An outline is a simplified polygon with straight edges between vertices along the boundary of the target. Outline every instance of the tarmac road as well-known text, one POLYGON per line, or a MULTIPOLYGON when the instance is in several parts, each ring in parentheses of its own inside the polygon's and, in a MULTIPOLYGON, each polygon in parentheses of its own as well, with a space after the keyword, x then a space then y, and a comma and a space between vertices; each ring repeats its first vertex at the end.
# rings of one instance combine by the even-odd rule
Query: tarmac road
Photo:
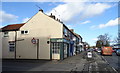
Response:
POLYGON ((102 56, 108 63, 111 67, 112 66, 115 70, 120 72, 120 56, 117 56, 116 53, 113 53, 112 56, 102 56))
POLYGON ((68 73, 68 72, 71 73, 95 73, 93 72, 98 73, 118 73, 104 60, 103 60, 102 56, 98 54, 95 52, 93 52, 93 57, 89 59, 86 54, 87 54, 87 52, 83 52, 75 56, 69 57, 63 60, 58 61, 56 60, 49 61, 43 60, 3 60, 2 65, 3 63, 2 67, 3 73, 5 73, 7 71, 9 73, 9 71, 19 71, 16 73, 20 72, 21 73, 21 71, 25 71, 34 72, 32 71, 42 72, 42 73, 51 71, 53 72, 68 73))

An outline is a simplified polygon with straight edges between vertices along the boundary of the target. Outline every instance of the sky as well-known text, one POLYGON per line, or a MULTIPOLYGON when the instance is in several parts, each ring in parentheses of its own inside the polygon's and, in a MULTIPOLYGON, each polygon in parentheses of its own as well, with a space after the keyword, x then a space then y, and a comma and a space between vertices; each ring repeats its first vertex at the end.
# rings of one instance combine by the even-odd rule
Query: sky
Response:
POLYGON ((0 9, 0 15, 2 15, 2 18, 0 18, 0 25, 1 23, 0 27, 2 27, 10 24, 23 23, 27 21, 38 12, 40 8, 43 9, 45 14, 50 15, 51 12, 53 14, 62 21, 65 25, 71 29, 74 29, 75 32, 82 36, 84 42, 88 42, 91 46, 95 45, 96 40, 97 42, 97 37, 102 34, 108 33, 111 37, 111 41, 113 41, 118 35, 118 18, 119 20, 118 13, 118 2, 86 2, 88 1, 82 2, 70 2, 66 1, 54 2, 49 1, 49 2, 30 1, 31 2, 9 2, 5 1, 7 2, 2 2, 2 9, 0 9))

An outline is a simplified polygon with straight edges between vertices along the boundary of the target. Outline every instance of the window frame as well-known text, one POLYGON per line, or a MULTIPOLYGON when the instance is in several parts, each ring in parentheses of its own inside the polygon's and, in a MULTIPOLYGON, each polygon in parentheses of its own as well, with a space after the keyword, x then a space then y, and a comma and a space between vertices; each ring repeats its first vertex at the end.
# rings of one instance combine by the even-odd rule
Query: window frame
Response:
POLYGON ((9 37, 9 34, 8 36, 9 32, 7 31, 4 32, 4 37, 9 37))
POLYGON ((29 31, 27 30, 21 30, 21 34, 24 35, 22 34, 29 34, 29 31), (26 33, 26 32, 27 32, 28 33, 26 33))
POLYGON ((14 52, 15 50, 15 41, 9 41, 9 52, 14 52))

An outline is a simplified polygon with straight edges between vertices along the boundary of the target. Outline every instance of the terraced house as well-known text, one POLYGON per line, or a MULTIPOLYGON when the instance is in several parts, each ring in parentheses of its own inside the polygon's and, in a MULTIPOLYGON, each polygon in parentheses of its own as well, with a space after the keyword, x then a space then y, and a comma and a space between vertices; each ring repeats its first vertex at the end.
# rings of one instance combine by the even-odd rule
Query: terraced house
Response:
POLYGON ((2 28, 2 32, 1 32, 3 36, 2 39, 2 49, 3 53, 2 57, 4 58, 11 59, 46 59, 50 60, 54 59, 61 60, 66 58, 70 56, 72 56, 80 52, 80 49, 82 49, 82 37, 74 32, 72 28, 72 30, 70 29, 58 19, 53 15, 52 14, 49 16, 44 13, 42 9, 40 9, 38 13, 37 13, 25 23, 20 24, 16 24, 8 25, 2 28))

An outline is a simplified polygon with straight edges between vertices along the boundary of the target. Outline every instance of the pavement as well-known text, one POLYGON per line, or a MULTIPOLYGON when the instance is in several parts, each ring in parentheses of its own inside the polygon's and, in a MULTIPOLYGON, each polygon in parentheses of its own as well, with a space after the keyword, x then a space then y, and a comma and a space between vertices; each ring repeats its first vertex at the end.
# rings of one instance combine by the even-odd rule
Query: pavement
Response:
POLYGON ((93 57, 91 58, 87 58, 87 52, 81 52, 81 53, 76 55, 76 56, 69 57, 63 60, 57 61, 59 60, 54 60, 50 61, 46 60, 3 60, 2 65, 3 63, 2 67, 3 73, 13 71, 16 73, 15 71, 16 71, 21 73, 22 71, 35 72, 33 71, 38 72, 53 72, 51 73, 55 72, 64 73, 70 72, 68 73, 104 73, 102 72, 107 73, 119 73, 113 70, 115 69, 112 69, 112 68, 102 57, 95 52, 93 52, 93 57))

